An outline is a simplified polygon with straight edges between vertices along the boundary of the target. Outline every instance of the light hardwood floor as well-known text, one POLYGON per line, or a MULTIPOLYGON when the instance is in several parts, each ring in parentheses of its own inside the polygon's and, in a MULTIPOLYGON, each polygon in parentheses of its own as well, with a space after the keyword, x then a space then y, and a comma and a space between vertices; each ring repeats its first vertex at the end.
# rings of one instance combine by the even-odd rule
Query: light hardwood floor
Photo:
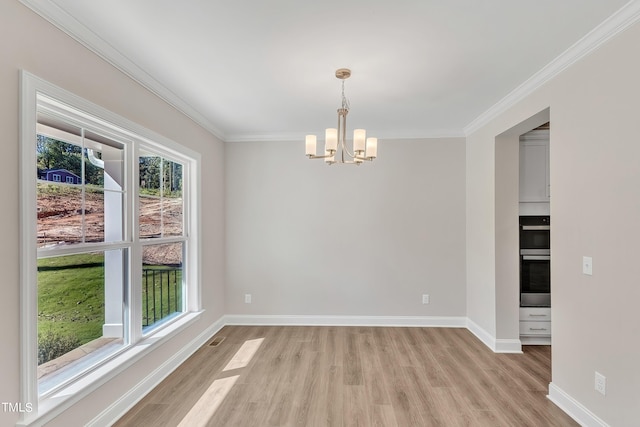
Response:
MULTIPOLYGON (((119 420, 116 426, 178 426, 184 418, 189 426, 385 426, 578 426, 575 422, 546 398, 551 375, 551 351, 549 346, 525 346, 523 354, 494 354, 466 329, 432 328, 334 327, 300 327, 226 326, 215 336, 225 338, 217 347, 205 345, 119 420), (249 358, 236 354, 246 341, 264 338, 246 367, 223 370, 230 361, 249 358)), ((244 346, 256 348, 257 340, 244 346)))

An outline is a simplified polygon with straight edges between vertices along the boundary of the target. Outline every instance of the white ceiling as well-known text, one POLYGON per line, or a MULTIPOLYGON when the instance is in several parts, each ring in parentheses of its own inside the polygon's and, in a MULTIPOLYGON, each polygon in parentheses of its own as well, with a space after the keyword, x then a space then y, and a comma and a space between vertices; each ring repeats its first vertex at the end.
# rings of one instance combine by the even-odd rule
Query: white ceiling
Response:
POLYGON ((365 127, 371 137, 392 138, 463 135, 469 125, 541 70, 575 44, 622 7, 629 0, 343 0, 253 0, 121 0, 99 1, 73 0, 21 0, 57 24, 227 141, 253 140, 300 139, 307 133, 323 134, 323 128, 336 126, 341 88, 333 72, 342 66, 352 69, 352 77, 345 82, 345 92, 351 103, 348 128, 365 127))

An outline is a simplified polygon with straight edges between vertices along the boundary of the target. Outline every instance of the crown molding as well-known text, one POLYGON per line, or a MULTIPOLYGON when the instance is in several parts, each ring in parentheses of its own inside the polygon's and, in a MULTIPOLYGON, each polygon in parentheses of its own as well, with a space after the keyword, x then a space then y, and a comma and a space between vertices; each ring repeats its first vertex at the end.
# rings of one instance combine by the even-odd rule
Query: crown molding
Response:
MULTIPOLYGON (((223 141, 234 142, 285 141, 300 140, 298 135, 294 138, 292 134, 269 134, 261 135, 239 134, 227 136, 207 118, 128 58, 50 0, 18 0, 23 4, 137 82, 223 141)), ((635 23, 640 19, 640 0, 632 0, 539 71, 475 119, 460 131, 456 130, 438 130, 425 135, 406 137, 384 138, 391 139, 466 137, 476 131, 529 95, 566 69, 635 23)))
POLYGON ((464 128, 464 135, 470 135, 535 91, 547 82, 558 75, 566 69, 591 53, 609 40, 621 33, 640 19, 640 0, 632 0, 579 40, 535 74, 475 119, 464 128))
MULTIPOLYGON (((228 134, 225 140, 227 142, 239 143, 246 142, 303 142, 306 134, 300 133, 275 133, 273 134, 228 134)), ((399 140, 422 139, 457 138, 464 138, 466 134, 461 130, 448 130, 436 130, 426 133, 411 135, 394 136, 393 134, 386 134, 372 133, 380 140, 399 140)))
POLYGON ((213 123, 140 67, 88 28, 50 0, 18 0, 24 5, 67 34, 71 37, 153 93, 220 139, 224 141, 224 133, 217 128, 213 123))
POLYGON ((298 141, 296 142, 304 141, 306 135, 299 133, 275 133, 271 134, 229 134, 225 140, 227 142, 239 143, 246 142, 289 142, 298 141))

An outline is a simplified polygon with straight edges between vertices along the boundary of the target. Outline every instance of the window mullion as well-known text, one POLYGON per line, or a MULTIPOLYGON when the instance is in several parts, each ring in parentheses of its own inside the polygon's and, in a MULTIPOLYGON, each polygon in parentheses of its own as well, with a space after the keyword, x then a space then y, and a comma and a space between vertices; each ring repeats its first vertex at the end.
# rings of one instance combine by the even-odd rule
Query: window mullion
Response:
POLYGON ((81 151, 80 160, 81 184, 81 218, 82 222, 81 224, 82 242, 86 243, 87 226, 86 221, 86 180, 84 156, 85 144, 85 129, 81 127, 81 151))
POLYGON ((128 199, 129 203, 127 206, 132 208, 127 209, 127 231, 132 243, 130 258, 130 265, 128 281, 127 314, 129 317, 129 331, 132 343, 138 342, 142 337, 142 294, 141 289, 142 267, 142 246, 140 242, 139 231, 140 227, 139 220, 139 214, 140 206, 138 194, 139 192, 139 162, 140 150, 138 144, 134 144, 128 152, 131 158, 129 171, 131 178, 128 182, 128 199))
POLYGON ((160 193, 160 236, 165 236, 164 223, 164 183, 164 165, 165 161, 163 157, 161 157, 160 164, 160 175, 159 179, 160 193))

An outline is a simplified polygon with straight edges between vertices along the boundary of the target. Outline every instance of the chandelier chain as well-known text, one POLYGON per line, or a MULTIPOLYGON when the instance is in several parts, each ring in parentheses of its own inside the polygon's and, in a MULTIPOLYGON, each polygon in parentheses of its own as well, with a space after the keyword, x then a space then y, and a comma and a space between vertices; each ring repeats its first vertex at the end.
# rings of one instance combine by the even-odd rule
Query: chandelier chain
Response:
POLYGON ((347 110, 348 111, 350 107, 349 102, 345 95, 345 89, 344 91, 345 82, 346 81, 342 80, 342 108, 347 110))

